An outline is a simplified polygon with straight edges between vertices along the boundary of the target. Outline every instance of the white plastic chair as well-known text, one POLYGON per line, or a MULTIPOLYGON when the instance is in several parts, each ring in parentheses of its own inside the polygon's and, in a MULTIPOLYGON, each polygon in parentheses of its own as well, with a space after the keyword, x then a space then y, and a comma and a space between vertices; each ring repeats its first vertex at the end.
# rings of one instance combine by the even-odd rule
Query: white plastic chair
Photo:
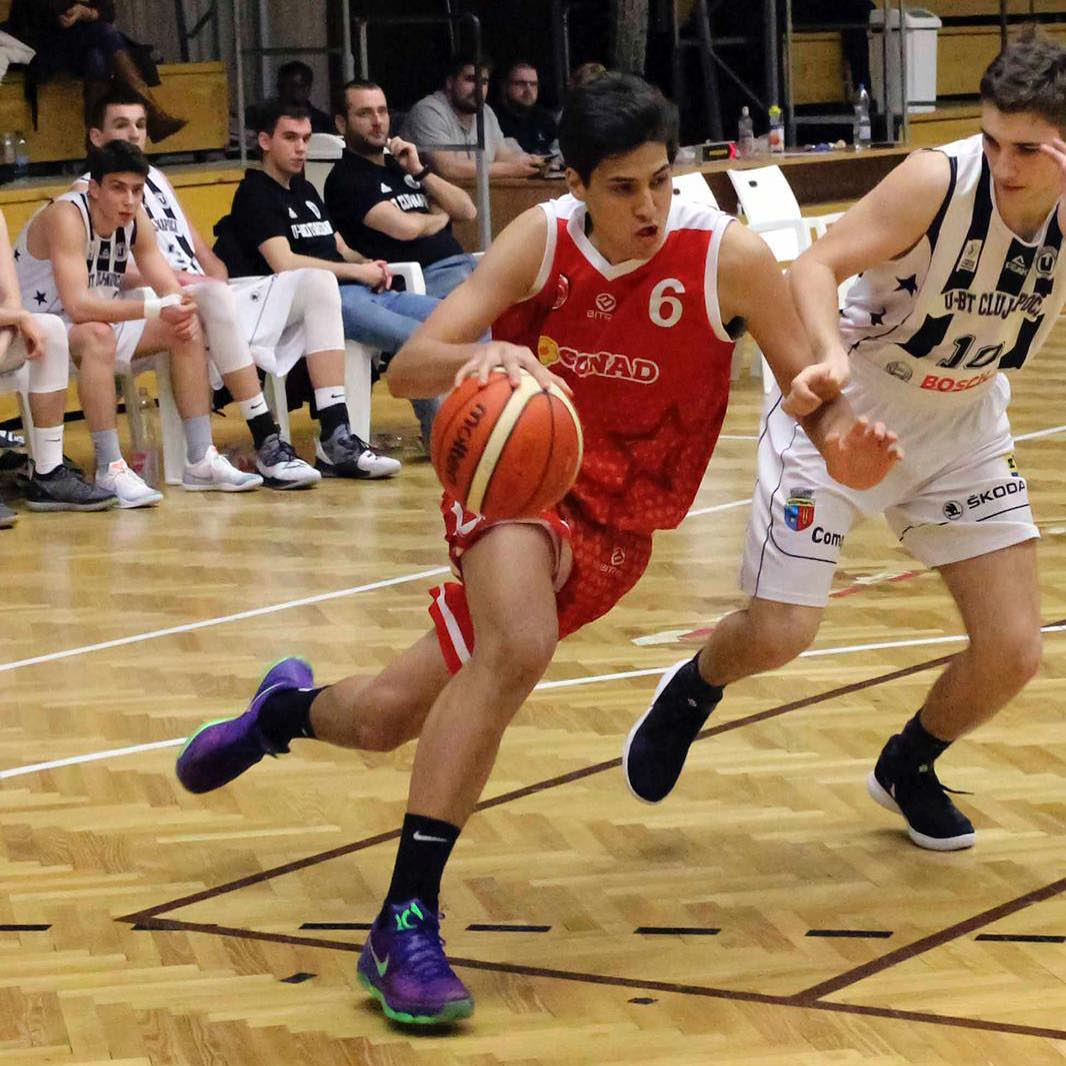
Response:
POLYGON ((780 167, 774 165, 767 167, 726 171, 735 189, 740 206, 751 229, 762 236, 779 262, 792 262, 811 244, 809 224, 803 217, 796 199, 780 167))
POLYGON ((169 485, 181 485, 186 455, 185 440, 181 417, 175 402, 170 373, 170 354, 164 351, 135 359, 128 371, 119 374, 123 394, 133 451, 144 450, 146 442, 146 432, 141 415, 136 378, 147 371, 155 371, 160 417, 160 427, 162 439, 164 482, 169 485))
POLYGON ((704 204, 715 208, 719 207, 713 193, 702 174, 697 172, 678 175, 674 175, 672 179, 673 194, 694 203, 704 204))
POLYGON ((320 196, 324 196, 324 187, 326 179, 334 164, 342 156, 345 142, 340 135, 327 133, 312 133, 308 147, 308 152, 304 170, 306 179, 313 185, 320 196))
POLYGON ((29 454, 33 458, 32 445, 32 432, 34 424, 29 403, 29 366, 25 363, 14 370, 0 374, 0 395, 12 392, 17 392, 17 403, 27 447, 29 454))
MULTIPOLYGON (((377 352, 367 345, 351 340, 345 340, 345 384, 350 426, 353 433, 365 441, 370 440, 372 363, 377 352)), ((291 442, 290 423, 284 375, 267 373, 264 388, 264 395, 285 440, 291 442)), ((416 262, 389 263, 389 268, 394 275, 404 278, 407 292, 425 295, 425 283, 421 265, 416 262)), ((331 136, 325 134, 313 136, 331 136)))

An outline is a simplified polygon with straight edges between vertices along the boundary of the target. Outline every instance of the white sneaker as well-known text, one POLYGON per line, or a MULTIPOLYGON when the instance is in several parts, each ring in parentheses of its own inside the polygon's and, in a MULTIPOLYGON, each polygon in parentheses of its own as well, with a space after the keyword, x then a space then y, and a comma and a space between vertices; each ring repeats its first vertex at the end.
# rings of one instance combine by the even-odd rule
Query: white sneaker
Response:
POLYGON ((96 486, 114 494, 118 500, 118 507, 125 509, 153 506, 160 502, 163 497, 162 493, 150 486, 128 466, 123 458, 110 463, 104 473, 97 473, 95 480, 96 486))
POLYGON ((263 478, 257 474, 243 472, 234 466, 212 445, 207 450, 203 459, 196 463, 186 463, 182 479, 182 488, 191 491, 209 491, 242 492, 256 489, 263 485, 263 478))
POLYGON ((309 487, 318 483, 322 476, 320 472, 298 457, 290 444, 282 439, 279 434, 271 434, 263 443, 257 451, 256 467, 268 486, 278 489, 291 489, 309 487))

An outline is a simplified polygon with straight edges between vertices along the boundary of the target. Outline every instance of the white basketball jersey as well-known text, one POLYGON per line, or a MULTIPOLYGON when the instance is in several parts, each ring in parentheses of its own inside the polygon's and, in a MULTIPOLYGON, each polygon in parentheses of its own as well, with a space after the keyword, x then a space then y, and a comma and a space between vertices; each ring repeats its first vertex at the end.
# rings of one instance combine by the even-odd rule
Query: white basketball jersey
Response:
POLYGON ((156 230, 157 240, 162 253, 174 270, 201 275, 206 275, 195 254, 190 227, 176 194, 169 181, 159 169, 151 166, 144 186, 143 205, 156 230))
MULTIPOLYGON (((96 297, 113 298, 119 293, 136 235, 136 221, 118 228, 107 238, 95 232, 91 218, 87 192, 70 192, 57 197, 54 202, 72 202, 79 210, 86 231, 85 254, 90 289, 96 297)), ((30 254, 28 247, 28 234, 33 218, 21 231, 15 244, 14 255, 23 306, 31 311, 64 314, 50 259, 37 259, 30 254)))
POLYGON ((1066 267, 1060 257, 1063 237, 1056 204, 1031 241, 1022 240, 1007 227, 998 212, 992 178, 980 134, 939 148, 950 160, 951 178, 948 192, 926 235, 905 256, 866 270, 849 289, 839 328, 851 354, 920 389, 945 395, 972 396, 988 389, 999 371, 1017 370, 1043 345, 1066 298, 1066 267))

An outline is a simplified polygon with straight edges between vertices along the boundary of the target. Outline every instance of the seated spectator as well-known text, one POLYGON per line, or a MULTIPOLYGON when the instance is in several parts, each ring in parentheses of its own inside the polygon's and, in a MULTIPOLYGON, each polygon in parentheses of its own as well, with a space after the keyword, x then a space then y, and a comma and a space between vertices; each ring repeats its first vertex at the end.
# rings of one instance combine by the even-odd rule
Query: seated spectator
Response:
POLYGON ((536 67, 525 61, 520 60, 512 63, 503 80, 497 115, 501 129, 505 137, 514 139, 524 151, 536 156, 549 156, 554 154, 557 148, 557 124, 551 113, 537 104, 539 92, 539 79, 536 67))
MULTIPOLYGON (((0 213, 0 375, 12 373, 29 362, 29 404, 34 425, 30 435, 34 460, 25 491, 27 506, 34 511, 92 511, 108 509, 118 503, 113 493, 89 484, 63 464, 64 413, 69 373, 69 351, 64 323, 55 315, 30 313, 21 305, 13 255, 5 220, 0 213)), ((13 526, 17 514, 0 501, 0 529, 13 526)))
MULTIPOLYGON (((281 274, 230 281, 224 263, 208 248, 196 226, 186 216, 174 188, 160 169, 150 166, 145 185, 142 204, 155 229, 158 247, 184 289, 193 296, 208 343, 210 357, 250 428, 256 451, 256 468, 271 488, 288 489, 313 486, 322 474, 300 459, 284 438, 265 401, 254 363, 271 372, 286 376, 304 356, 314 389, 328 390, 332 404, 344 403, 344 344, 337 280, 326 271, 305 269, 281 274)), ((145 108, 137 97, 121 89, 114 89, 98 102, 88 132, 90 143, 98 147, 121 139, 143 150, 145 142, 145 108)), ((334 419, 321 392, 320 426, 335 428, 341 419, 334 419)), ((340 470, 345 476, 367 477, 365 466, 359 466, 360 451, 352 463, 340 470)), ((144 284, 135 266, 126 270, 125 283, 135 286, 144 284)))
POLYGON ((293 60, 282 65, 277 72, 277 95, 281 101, 306 108, 312 122, 312 133, 334 133, 335 129, 329 114, 313 105, 310 98, 313 89, 314 77, 312 69, 308 64, 298 60, 293 60))
POLYGON ((175 400, 183 422, 187 457, 181 483, 187 490, 241 492, 262 486, 262 477, 237 470, 214 447, 211 436, 207 361, 192 298, 183 295, 172 270, 159 252, 153 228, 140 203, 149 165, 143 154, 131 144, 117 141, 89 152, 89 190, 63 194, 33 217, 19 235, 14 254, 23 303, 60 316, 67 327, 70 354, 79 371, 79 395, 96 453, 96 485, 116 494, 121 508, 152 506, 163 497, 127 466, 121 454, 116 426, 115 371, 127 368, 135 357, 168 350, 175 400), (141 301, 117 299, 131 255, 136 257, 138 269, 155 293, 141 301))
POLYGON ((567 82, 567 92, 571 91, 576 88, 586 84, 607 73, 607 68, 601 63, 597 61, 590 61, 581 64, 570 72, 567 82))
MULTIPOLYGON (((486 60, 476 74, 473 58, 460 55, 453 59, 449 67, 443 88, 418 101, 407 115, 399 135, 421 147, 442 144, 477 144, 476 114, 477 110, 476 94, 479 81, 483 97, 488 87, 490 66, 486 60)), ((545 160, 508 145, 493 109, 484 103, 485 155, 490 177, 532 177, 542 170, 545 160)), ((445 151, 423 148, 423 153, 436 172, 449 179, 472 178, 477 173, 474 149, 445 151)))
MULTIPOLYGON (((268 274, 311 266, 332 272, 340 284, 344 336, 387 353, 396 352, 439 302, 425 295, 391 291, 392 277, 385 260, 370 261, 351 248, 334 228, 327 209, 312 184, 302 175, 312 128, 306 109, 273 100, 260 109, 258 142, 262 155, 262 170, 249 169, 236 190, 230 215, 218 224, 215 250, 233 277, 268 274)), ((329 448, 318 445, 320 468, 328 475, 329 448)), ((375 457, 376 463, 398 469, 399 463, 385 457, 375 457)), ((424 420, 423 434, 429 429, 424 420)))
POLYGON ((477 209, 467 193, 424 167, 416 146, 397 137, 390 138, 390 119, 385 93, 376 83, 354 80, 345 86, 336 117, 336 129, 345 137, 346 149, 325 180, 325 200, 328 212, 346 243, 372 258, 388 261, 417 261, 422 267, 428 295, 443 298, 472 273, 476 264, 473 256, 465 253, 452 233, 451 221, 473 221, 477 209))
POLYGON ((83 78, 86 118, 90 114, 93 101, 107 91, 111 78, 140 94, 148 110, 148 135, 153 142, 162 141, 184 128, 188 120, 173 117, 161 106, 149 87, 160 85, 150 47, 139 45, 114 27, 114 0, 13 0, 8 25, 9 31, 37 51, 29 67, 27 89, 36 122, 35 84, 63 71, 83 78))

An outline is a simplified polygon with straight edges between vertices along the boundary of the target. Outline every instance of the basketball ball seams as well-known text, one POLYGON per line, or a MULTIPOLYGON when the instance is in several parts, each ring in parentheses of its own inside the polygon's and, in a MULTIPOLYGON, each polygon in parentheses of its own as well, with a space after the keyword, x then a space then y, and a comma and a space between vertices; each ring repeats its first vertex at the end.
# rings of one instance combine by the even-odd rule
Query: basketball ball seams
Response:
POLYGON ((579 416, 570 398, 564 390, 553 384, 550 387, 551 395, 565 405, 572 420, 577 451, 574 473, 575 478, 580 469, 583 461, 583 433, 579 416))
POLYGON ((540 391, 540 386, 531 375, 523 374, 518 387, 514 388, 511 395, 496 421, 483 450, 471 479, 466 504, 468 510, 481 513, 497 463, 522 413, 530 399, 540 391))
POLYGON ((546 411, 549 431, 547 445, 540 450, 540 465, 535 477, 529 472, 530 491, 521 506, 521 513, 540 512, 546 504, 542 497, 544 493, 544 485, 550 473, 551 460, 555 445, 555 410, 550 396, 542 389, 534 396, 530 397, 525 410, 539 401, 547 405, 546 411))

